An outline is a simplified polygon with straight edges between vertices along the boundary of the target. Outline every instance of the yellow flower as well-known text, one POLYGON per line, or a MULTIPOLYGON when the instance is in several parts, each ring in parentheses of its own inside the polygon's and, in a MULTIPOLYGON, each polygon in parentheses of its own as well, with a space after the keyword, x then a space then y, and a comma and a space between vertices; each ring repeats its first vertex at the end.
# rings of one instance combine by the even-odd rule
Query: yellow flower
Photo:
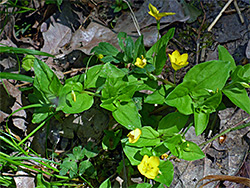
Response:
POLYGON ((129 143, 133 143, 137 142, 141 135, 141 130, 138 128, 136 128, 136 129, 132 131, 127 135, 129 139, 129 143))
POLYGON ((154 179, 158 174, 159 173, 159 169, 158 167, 160 163, 159 157, 153 156, 150 157, 150 158, 146 155, 145 154, 140 164, 137 166, 140 173, 146 177, 150 179, 154 179))
POLYGON ((159 13, 159 12, 156 7, 155 7, 150 3, 149 2, 149 6, 148 6, 150 11, 148 12, 151 16, 155 17, 155 18, 158 22, 162 17, 170 15, 174 15, 176 13, 169 12, 165 12, 159 13))
POLYGON ((161 155, 161 159, 164 160, 162 159, 167 159, 169 155, 165 153, 161 155))
POLYGON ((137 58, 135 64, 136 66, 140 68, 144 68, 145 67, 147 63, 146 60, 142 54, 141 57, 142 58, 137 58))
POLYGON ((100 61, 104 56, 102 54, 98 54, 97 56, 100 61))
POLYGON ((188 55, 189 54, 185 53, 181 55, 180 54, 176 49, 172 54, 168 54, 171 62, 171 64, 174 70, 176 71, 186 66, 187 64, 188 66, 187 58, 188 60, 188 55))

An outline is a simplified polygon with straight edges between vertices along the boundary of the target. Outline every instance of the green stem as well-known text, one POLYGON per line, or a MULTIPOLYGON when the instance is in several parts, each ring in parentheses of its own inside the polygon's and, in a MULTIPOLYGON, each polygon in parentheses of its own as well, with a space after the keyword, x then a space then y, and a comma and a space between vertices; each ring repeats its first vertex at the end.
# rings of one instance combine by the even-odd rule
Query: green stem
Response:
POLYGON ((156 50, 154 54, 153 61, 153 65, 155 66, 156 57, 158 53, 158 47, 159 43, 158 42, 160 34, 160 22, 161 21, 157 20, 157 31, 158 29, 157 39, 156 46, 157 44, 156 49, 156 50))
POLYGON ((157 41, 159 40, 160 32, 160 22, 161 21, 157 20, 157 31, 158 29, 157 41))
POLYGON ((194 123, 190 123, 186 129, 183 133, 182 136, 186 136, 185 135, 190 128, 193 124, 194 123))
POLYGON ((176 87, 176 85, 169 81, 164 79, 160 78, 157 77, 157 80, 163 82, 165 84, 173 86, 171 87, 176 87))
POLYGON ((98 94, 88 91, 84 90, 84 91, 81 92, 83 93, 87 93, 87 94, 99 97, 102 97, 100 96, 102 95, 98 94))
POLYGON ((81 176, 79 176, 82 180, 86 182, 91 188, 95 188, 91 185, 91 183, 86 180, 86 179, 81 176))
POLYGON ((44 121, 38 126, 28 135, 20 142, 18 143, 18 147, 19 146, 24 143, 27 139, 37 132, 41 127, 43 127, 46 122, 52 118, 55 114, 54 112, 53 114, 44 121))
POLYGON ((227 133, 232 131, 237 130, 250 126, 250 123, 245 124, 241 125, 238 124, 240 124, 248 120, 249 118, 250 120, 250 117, 246 118, 237 124, 235 124, 240 126, 232 127, 233 128, 229 128, 225 130, 219 134, 208 140, 209 141, 204 142, 198 146, 200 146, 200 147, 205 145, 213 141, 223 135, 227 133))

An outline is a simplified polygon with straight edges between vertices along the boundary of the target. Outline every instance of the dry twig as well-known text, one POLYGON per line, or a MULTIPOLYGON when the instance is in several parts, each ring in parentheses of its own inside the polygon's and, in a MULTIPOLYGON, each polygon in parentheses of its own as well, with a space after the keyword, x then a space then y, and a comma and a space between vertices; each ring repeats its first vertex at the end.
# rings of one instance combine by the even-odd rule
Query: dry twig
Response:
POLYGON ((210 32, 213 27, 215 25, 222 15, 222 14, 228 7, 232 2, 234 0, 229 0, 225 6, 223 8, 215 19, 212 23, 208 28, 208 32, 209 30, 210 32))

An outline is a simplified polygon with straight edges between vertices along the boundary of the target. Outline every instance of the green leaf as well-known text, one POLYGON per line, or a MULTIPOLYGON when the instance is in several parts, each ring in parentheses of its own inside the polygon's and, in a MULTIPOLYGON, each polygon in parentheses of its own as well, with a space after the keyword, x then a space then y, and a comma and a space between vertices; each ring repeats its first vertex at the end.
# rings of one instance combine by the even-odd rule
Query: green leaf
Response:
POLYGON ((128 63, 132 61, 133 61, 134 57, 134 52, 135 46, 134 42, 130 36, 127 36, 125 40, 125 47, 124 51, 125 55, 123 59, 124 59, 124 61, 128 63))
POLYGON ((142 133, 141 136, 141 137, 146 138, 155 138, 159 137, 159 133, 151 127, 149 126, 145 126, 141 128, 142 133))
POLYGON ((126 51, 125 50, 124 42, 127 36, 128 35, 124 32, 119 32, 117 36, 118 40, 118 43, 122 51, 126 51))
POLYGON ((195 127, 195 132, 197 136, 201 134, 206 128, 209 121, 210 112, 209 114, 209 112, 205 113, 207 112, 201 112, 203 111, 197 112, 195 109, 194 113, 195 127))
POLYGON ((120 104, 115 111, 112 112, 112 114, 116 121, 125 127, 130 130, 134 130, 135 128, 139 128, 141 127, 141 123, 140 116, 136 107, 136 106, 133 101, 129 102, 125 102, 120 104))
POLYGON ((196 86, 191 91, 195 91, 199 89, 209 89, 214 91, 219 90, 221 90, 224 86, 227 80, 232 69, 232 63, 227 61, 213 60, 214 61, 210 61, 199 64, 190 69, 185 76, 183 80, 183 82, 194 81, 196 82, 196 86))
POLYGON ((180 153, 179 158, 182 159, 189 161, 191 161, 201 159, 205 157, 205 155, 197 144, 193 143, 194 142, 187 141, 184 147, 186 148, 181 148, 181 152, 180 153), (188 143, 188 148, 187 146, 188 143))
POLYGON ((165 99, 172 87, 169 85, 162 85, 158 88, 160 89, 155 90, 152 94, 149 95, 145 98, 144 103, 153 104, 163 104, 165 103, 165 99))
POLYGON ((229 85, 225 87, 222 91, 235 105, 239 107, 245 111, 249 114, 250 114, 250 100, 247 92, 244 87, 239 84, 232 84, 234 85, 229 85))
POLYGON ((122 70, 116 67, 116 66, 109 63, 107 63, 104 65, 103 66, 100 76, 104 77, 105 78, 110 77, 115 78, 124 77, 126 74, 127 73, 122 70))
POLYGON ((135 45, 134 57, 134 61, 135 61, 137 57, 141 57, 142 54, 145 58, 146 51, 145 48, 143 41, 143 35, 142 35, 136 40, 135 45))
POLYGON ((69 174, 70 178, 74 177, 77 173, 78 169, 77 164, 75 161, 68 160, 68 158, 65 159, 67 160, 64 160, 60 167, 61 169, 59 173, 61 175, 65 175, 69 170, 69 174))
POLYGON ((160 157, 161 155, 169 151, 169 149, 165 146, 164 142, 159 143, 161 144, 156 145, 153 149, 152 153, 156 156, 160 157))
POLYGON ((161 171, 161 175, 160 173, 156 176, 154 180, 158 182, 162 183, 169 187, 171 184, 173 179, 174 173, 174 169, 173 165, 170 161, 166 160, 168 161, 161 161, 163 160, 160 161, 159 170, 161 171))
POLYGON ((76 146, 78 147, 74 147, 73 150, 73 155, 75 156, 76 160, 80 160, 83 159, 85 155, 84 150, 82 150, 82 146, 76 146))
POLYGON ((65 84, 63 88, 61 89, 59 97, 59 104, 57 110, 61 110, 65 113, 80 113, 84 111, 89 109, 92 105, 94 101, 93 96, 88 95, 83 89, 83 87, 81 83, 79 82, 73 83, 75 82, 70 82, 66 84, 65 84), (75 97, 76 101, 74 101, 74 97, 72 97, 72 90, 75 94, 75 97))
POLYGON ((149 59, 150 63, 153 63, 153 59, 152 58, 154 53, 155 53, 164 46, 167 45, 167 44, 172 37, 174 36, 175 28, 170 28, 172 29, 169 29, 167 33, 161 38, 148 50, 146 54, 146 58, 149 59))
POLYGON ((119 52, 114 46, 109 43, 105 42, 100 42, 98 46, 94 47, 91 51, 92 54, 93 52, 97 55, 101 54, 105 56, 105 55, 116 56, 119 52))
POLYGON ((130 188, 151 188, 152 185, 148 183, 139 183, 141 184, 135 184, 128 187, 130 188))
POLYGON ((203 97, 199 97, 194 105, 194 111, 195 129, 196 135, 200 135, 205 129, 206 128, 209 121, 209 114, 215 111, 220 104, 222 99, 222 95, 221 91, 219 91, 214 94, 213 93, 209 93, 210 95, 203 97))
POLYGON ((103 149, 105 150, 109 149, 110 150, 114 150, 117 146, 119 143, 121 139, 122 134, 122 130, 117 130, 116 132, 112 131, 104 130, 105 135, 102 142, 103 149))
POLYGON ((49 182, 45 181, 42 174, 37 174, 36 178, 37 182, 36 184, 36 188, 51 188, 51 184, 49 182))
POLYGON ((92 67, 88 70, 86 74, 86 78, 84 83, 84 87, 85 89, 94 88, 98 88, 102 86, 105 82, 105 78, 100 77, 101 72, 103 68, 103 65, 96 65, 92 67))
POLYGON ((93 165, 89 160, 84 160, 86 161, 82 161, 79 165, 79 175, 82 175, 83 174, 93 178, 97 175, 97 173, 93 165))
POLYGON ((116 63, 120 63, 120 61, 116 58, 110 55, 106 56, 101 59, 101 62, 105 63, 109 63, 113 62, 116 63))
POLYGON ((114 10, 114 13, 118 13, 117 12, 121 11, 122 7, 121 6, 117 6, 114 10))
POLYGON ((155 72, 154 70, 155 75, 160 75, 163 69, 164 65, 165 65, 167 60, 166 51, 166 45, 164 45, 160 48, 159 49, 158 53, 156 57, 155 68, 155 72))
POLYGON ((140 153, 142 148, 138 147, 131 146, 127 144, 128 142, 128 138, 125 138, 121 140, 122 144, 123 150, 125 154, 129 160, 131 164, 131 165, 135 166, 133 165, 139 165, 143 157, 140 153))
POLYGON ((189 115, 193 113, 193 109, 192 106, 193 102, 192 99, 189 94, 192 90, 198 84, 194 81, 187 81, 178 85, 166 98, 166 104, 173 106, 177 108, 179 112, 183 113, 181 114, 189 115))
POLYGON ((62 87, 62 85, 58 78, 52 70, 43 62, 37 59, 35 59, 34 64, 34 70, 35 74, 34 83, 34 87, 36 87, 36 89, 44 94, 49 101, 53 103, 57 103, 57 98, 62 87))
POLYGON ((218 47, 218 52, 219 60, 225 61, 229 61, 231 64, 231 70, 234 70, 236 67, 235 61, 234 59, 227 50, 226 48, 220 45, 218 47))
POLYGON ((27 55, 23 58, 22 63, 22 67, 25 69, 23 70, 29 71, 34 64, 35 56, 31 55, 27 55))
POLYGON ((94 146, 93 148, 93 143, 92 142, 88 142, 87 147, 86 145, 83 149, 85 156, 89 159, 94 157, 98 155, 99 151, 97 147, 98 146, 94 146))
POLYGON ((51 110, 51 105, 46 104, 42 104, 44 105, 40 108, 35 108, 34 111, 32 118, 32 123, 39 123, 46 119, 47 117, 53 113, 52 108, 51 110))
POLYGON ((101 188, 113 188, 111 187, 111 183, 108 177, 106 180, 102 182, 102 184, 98 187, 101 188))
POLYGON ((174 156, 179 157, 180 151, 180 146, 183 142, 184 141, 181 135, 179 134, 177 134, 169 138, 165 139, 164 143, 165 145, 171 152, 174 156))
POLYGON ((218 61, 214 61, 204 62, 206 63, 199 64, 190 69, 183 79, 183 83, 179 85, 167 96, 166 101, 168 105, 176 107, 180 112, 186 115, 192 114, 193 112, 192 105, 196 102, 194 97, 194 101, 191 96, 198 98, 204 95, 206 96, 208 92, 212 93, 222 89, 226 82, 229 77, 229 74, 231 70, 231 62, 218 61))
POLYGON ((187 22, 190 23, 194 22, 197 18, 198 17, 201 15, 202 11, 196 8, 196 7, 189 3, 186 3, 185 0, 181 0, 181 2, 184 12, 186 16, 189 16, 189 18, 187 22))
POLYGON ((36 50, 22 48, 18 48, 5 46, 0 46, 0 52, 3 53, 13 53, 22 54, 37 55, 43 56, 54 57, 54 56, 45 52, 43 52, 36 50))
POLYGON ((24 75, 12 73, 6 72, 0 72, 0 79, 10 79, 24 81, 28 82, 33 83, 33 80, 35 80, 31 77, 24 75))
POLYGON ((186 123, 187 123, 189 116, 184 115, 178 112, 168 113, 165 117, 163 117, 159 123, 158 130, 158 131, 160 134, 164 134, 164 136, 172 136, 176 133, 178 133, 180 132, 182 128, 184 128, 186 123))

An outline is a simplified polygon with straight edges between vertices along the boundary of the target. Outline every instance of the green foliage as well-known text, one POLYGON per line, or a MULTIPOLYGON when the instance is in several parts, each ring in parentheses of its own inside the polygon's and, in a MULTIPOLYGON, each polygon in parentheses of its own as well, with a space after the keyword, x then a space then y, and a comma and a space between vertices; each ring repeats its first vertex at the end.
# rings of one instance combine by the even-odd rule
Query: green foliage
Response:
POLYGON ((24 70, 29 71, 34 64, 35 58, 33 55, 26 55, 23 59, 22 64, 22 68, 23 66, 24 70))
MULTIPOLYGON (((202 134, 207 127, 209 122, 210 114, 217 111, 223 105, 222 101, 223 93, 236 105, 250 114, 250 101, 245 88, 249 88, 250 76, 250 64, 236 66, 234 59, 223 46, 218 46, 219 59, 206 62, 196 65, 187 72, 182 82, 177 85, 157 77, 162 71, 167 59, 166 48, 169 41, 173 36, 176 29, 172 28, 146 52, 143 42, 143 35, 134 42, 132 38, 122 31, 117 37, 120 50, 106 42, 101 42, 90 51, 99 58, 98 63, 86 68, 84 73, 62 81, 55 74, 45 63, 31 55, 50 55, 42 52, 8 47, 0 47, 4 53, 22 53, 29 54, 22 60, 22 67, 27 71, 34 67, 34 78, 22 75, 7 73, 0 73, 0 79, 13 79, 27 81, 33 84, 32 91, 28 98, 35 108, 33 115, 32 123, 42 123, 18 144, 14 141, 0 136, 1 140, 13 150, 27 154, 21 145, 40 128, 58 113, 71 114, 81 113, 89 109, 95 104, 107 110, 114 124, 120 124, 114 129, 104 130, 105 135, 102 140, 102 149, 113 151, 118 148, 120 143, 126 158, 120 162, 117 168, 118 173, 122 173, 124 167, 128 169, 128 176, 134 175, 136 168, 131 167, 141 164, 144 155, 160 157, 167 154, 175 156, 180 159, 191 161, 201 159, 205 157, 204 153, 196 143, 186 140, 185 134, 194 122, 196 136, 202 134), (136 62, 138 58, 142 59, 146 58, 146 66, 138 66, 136 62), (168 109, 163 113, 155 113, 162 109, 168 109), (135 135, 135 128, 139 133, 135 135), (195 119, 190 123, 191 118, 195 119)), ((90 184, 85 178, 97 179, 97 171, 95 157, 101 153, 99 149, 90 142, 83 147, 74 147, 72 153, 68 153, 59 165, 61 171, 49 165, 45 166, 57 173, 55 178, 70 180, 74 178, 80 178, 90 184)), ((51 173, 38 170, 30 165, 25 165, 20 162, 22 158, 16 159, 0 153, 0 168, 8 164, 25 167, 38 172, 37 179, 37 187, 51 187, 65 185, 61 183, 48 182, 43 179, 42 172, 54 177, 51 173)), ((153 187, 159 187, 170 186, 174 176, 174 167, 167 156, 164 160, 160 159, 159 172, 153 180, 157 182, 153 187)), ((14 183, 6 177, 0 175, 0 184, 10 186, 14 183)), ((111 182, 108 177, 99 187, 111 187, 111 182)), ((148 183, 129 186, 132 187, 152 187, 148 183)), ((59 5, 63 1, 57 1, 59 5)))
POLYGON ((90 147, 92 146, 90 145, 86 146, 88 147, 82 149, 82 147, 80 146, 73 148, 73 153, 67 154, 68 157, 63 160, 63 162, 60 167, 61 169, 59 174, 62 175, 66 175, 69 171, 69 177, 71 178, 79 176, 82 176, 83 174, 91 178, 95 178, 97 172, 96 171, 93 165, 90 161, 89 159, 96 156, 97 155, 97 151, 93 151, 90 147), (86 155, 87 159, 85 160, 83 160, 86 155))
POLYGON ((124 10, 128 9, 128 5, 122 0, 116 0, 114 5, 111 6, 112 9, 114 9, 114 13, 121 12, 119 11, 124 10))

